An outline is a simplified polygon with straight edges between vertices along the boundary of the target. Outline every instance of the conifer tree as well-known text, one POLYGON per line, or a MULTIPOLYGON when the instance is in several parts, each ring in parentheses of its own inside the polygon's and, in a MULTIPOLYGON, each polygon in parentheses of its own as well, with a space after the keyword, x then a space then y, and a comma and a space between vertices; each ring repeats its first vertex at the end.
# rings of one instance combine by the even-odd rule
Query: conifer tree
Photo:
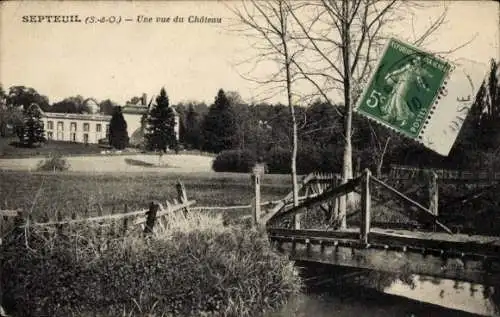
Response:
POLYGON ((234 149, 236 143, 237 129, 236 117, 231 105, 223 90, 220 89, 213 105, 211 105, 203 123, 204 149, 208 151, 217 153, 224 150, 234 149))
POLYGON ((177 139, 175 131, 175 111, 169 104, 169 100, 166 92, 164 88, 162 88, 159 95, 156 99, 156 103, 151 110, 146 120, 147 124, 145 137, 147 148, 154 151, 166 152, 167 148, 176 148, 177 144, 177 139))
POLYGON ((110 121, 109 132, 109 145, 117 149, 124 149, 128 145, 129 139, 127 128, 127 124, 123 116, 122 108, 118 106, 114 108, 112 117, 110 121))
POLYGON ((21 143, 29 147, 33 147, 35 144, 45 142, 44 128, 43 123, 41 119, 41 112, 39 106, 36 104, 31 104, 24 112, 24 124, 18 133, 21 143))
POLYGON ((184 135, 184 142, 192 147, 196 149, 200 149, 203 137, 201 133, 200 118, 199 114, 196 112, 192 104, 190 104, 185 115, 183 137, 184 135))

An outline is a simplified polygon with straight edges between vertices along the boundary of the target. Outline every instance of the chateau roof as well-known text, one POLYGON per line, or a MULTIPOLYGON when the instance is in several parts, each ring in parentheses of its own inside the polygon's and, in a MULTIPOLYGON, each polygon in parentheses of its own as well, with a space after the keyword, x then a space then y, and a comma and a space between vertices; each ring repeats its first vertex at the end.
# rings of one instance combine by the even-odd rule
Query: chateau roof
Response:
POLYGON ((127 114, 143 114, 147 112, 148 110, 147 106, 142 105, 138 104, 127 103, 126 105, 122 107, 122 113, 127 114))
POLYGON ((112 118, 111 117, 110 115, 98 114, 89 114, 67 113, 62 113, 46 112, 42 112, 42 116, 44 116, 50 119, 67 119, 76 120, 97 121, 108 121, 112 118))

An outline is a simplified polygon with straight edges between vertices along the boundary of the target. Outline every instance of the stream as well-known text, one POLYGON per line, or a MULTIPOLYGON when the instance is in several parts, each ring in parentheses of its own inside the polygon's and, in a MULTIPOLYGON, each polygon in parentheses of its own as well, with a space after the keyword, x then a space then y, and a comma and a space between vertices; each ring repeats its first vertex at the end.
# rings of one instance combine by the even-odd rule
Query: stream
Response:
POLYGON ((390 317, 451 316, 456 317, 483 316, 500 317, 500 294, 495 292, 494 287, 451 280, 414 275, 401 279, 395 276, 389 277, 385 272, 380 275, 370 274, 359 279, 345 281, 334 286, 322 286, 307 290, 290 300, 288 304, 279 311, 265 317, 304 317, 308 316, 321 317, 345 317, 349 316, 366 317, 390 317))

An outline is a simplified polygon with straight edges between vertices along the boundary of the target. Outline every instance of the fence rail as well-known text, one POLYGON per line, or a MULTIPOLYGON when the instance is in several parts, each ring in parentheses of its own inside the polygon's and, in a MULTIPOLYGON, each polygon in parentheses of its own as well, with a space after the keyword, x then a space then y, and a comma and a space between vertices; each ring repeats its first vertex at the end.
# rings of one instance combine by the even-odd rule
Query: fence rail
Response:
MULTIPOLYGON (((143 209, 131 212, 115 214, 77 219, 70 219, 58 221, 53 221, 41 223, 31 223, 30 226, 44 226, 72 224, 103 221, 110 220, 116 220, 126 218, 139 217, 145 215, 149 212, 149 209, 143 209)), ((169 212, 173 212, 193 205, 197 202, 193 200, 182 204, 176 204, 169 207, 165 209, 161 203, 158 203, 164 211, 164 213, 159 213, 157 216, 159 217, 164 215, 169 212)), ((138 223, 146 222, 144 221, 146 220, 137 222, 138 223)))
POLYGON ((371 175, 370 170, 366 170, 361 175, 351 180, 344 184, 334 187, 329 187, 321 193, 313 197, 309 197, 303 201, 299 205, 286 210, 283 208, 270 216, 272 217, 266 218, 266 222, 272 219, 279 219, 285 216, 289 216, 298 214, 309 208, 314 207, 339 198, 352 192, 361 193, 361 202, 360 206, 361 218, 359 226, 359 235, 362 242, 368 243, 368 237, 370 232, 371 226, 376 224, 372 220, 371 212, 372 198, 372 187, 377 184, 383 189, 388 191, 395 195, 400 199, 412 206, 420 213, 424 215, 433 222, 435 226, 439 226, 445 232, 452 234, 452 231, 445 225, 438 220, 437 205, 437 190, 435 182, 435 174, 429 173, 430 177, 432 190, 429 191, 429 203, 430 207, 428 208, 410 198, 391 186, 371 175))
POLYGON ((0 210, 0 217, 14 217, 18 216, 19 213, 23 211, 21 209, 17 209, 15 210, 0 210))
POLYGON ((188 200, 184 185, 179 180, 176 185, 178 199, 173 199, 172 203, 165 201, 165 205, 157 201, 150 202, 149 208, 142 209, 135 211, 129 212, 125 203, 123 213, 115 213, 115 208, 113 207, 111 214, 103 215, 103 210, 99 205, 98 216, 79 218, 78 220, 78 215, 74 213, 70 214, 70 219, 63 219, 61 214, 57 212, 54 216, 55 220, 45 219, 48 221, 42 222, 35 222, 31 220, 31 214, 20 209, 16 209, 0 210, 0 245, 2 236, 3 237, 15 227, 27 228, 28 227, 43 227, 56 226, 58 234, 62 232, 64 226, 93 222, 97 222, 101 224, 112 221, 113 227, 117 221, 122 221, 122 232, 126 232, 129 223, 133 225, 141 225, 145 233, 149 233, 156 222, 156 218, 160 219, 170 213, 181 211, 188 213, 191 206, 195 204, 196 200, 188 200), (19 220, 15 226, 16 219, 19 220))
POLYGON ((434 168, 422 168, 400 165, 391 165, 389 175, 390 178, 396 180, 407 180, 424 177, 430 173, 435 173, 437 176, 439 181, 449 183, 478 182, 500 182, 500 171, 488 170, 471 171, 442 169, 434 168))
MULTIPOLYGON (((246 204, 248 205, 243 205, 221 206, 199 206, 193 207, 190 209, 195 210, 223 210, 246 209, 250 209, 256 207, 252 204, 246 204)), ((285 207, 294 205, 293 204, 293 202, 285 201, 285 198, 280 200, 268 201, 260 203, 260 206, 267 206, 278 205, 285 207), (285 205, 282 204, 285 203, 285 205)), ((299 201, 304 201, 309 198, 318 196, 320 194, 312 194, 308 196, 301 196, 299 197, 299 201)))

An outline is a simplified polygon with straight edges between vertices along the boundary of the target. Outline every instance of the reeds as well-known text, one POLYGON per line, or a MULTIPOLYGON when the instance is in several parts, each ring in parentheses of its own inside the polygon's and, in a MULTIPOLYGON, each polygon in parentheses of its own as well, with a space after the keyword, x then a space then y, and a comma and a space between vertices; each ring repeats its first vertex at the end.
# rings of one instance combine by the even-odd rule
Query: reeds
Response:
POLYGON ((221 217, 192 212, 188 214, 180 212, 168 216, 165 226, 157 228, 153 235, 145 237, 139 232, 130 232, 125 236, 121 236, 106 225, 90 224, 73 226, 65 229, 63 234, 55 228, 29 228, 29 249, 25 247, 22 229, 10 236, 2 247, 3 267, 4 302, 6 307, 16 312, 16 316, 230 316, 257 316, 268 310, 276 309, 300 288, 301 283, 294 271, 292 263, 272 252, 264 232, 241 227, 224 227, 221 217))

